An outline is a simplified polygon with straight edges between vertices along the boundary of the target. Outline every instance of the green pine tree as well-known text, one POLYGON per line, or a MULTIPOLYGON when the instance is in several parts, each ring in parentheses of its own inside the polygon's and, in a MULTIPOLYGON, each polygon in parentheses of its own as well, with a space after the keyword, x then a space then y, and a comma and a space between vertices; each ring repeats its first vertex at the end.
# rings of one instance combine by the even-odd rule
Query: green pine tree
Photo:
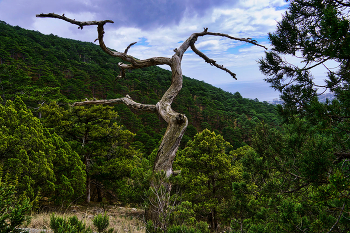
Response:
POLYGON ((0 163, 3 168, 3 176, 7 175, 9 180, 18 180, 17 189, 19 194, 24 194, 32 200, 42 197, 47 197, 59 203, 66 202, 71 200, 81 195, 84 187, 85 177, 83 170, 83 165, 78 156, 67 143, 63 142, 61 138, 55 134, 50 133, 48 129, 44 128, 38 118, 34 117, 31 111, 28 110, 25 105, 18 96, 14 101, 8 100, 5 105, 0 105, 0 123, 1 127, 0 134, 0 163))
POLYGON ((233 166, 232 162, 234 157, 227 153, 232 146, 224 140, 222 136, 210 131, 207 129, 196 135, 193 140, 188 142, 186 148, 180 151, 177 156, 174 164, 176 169, 181 169, 181 175, 176 177, 181 188, 182 197, 184 201, 188 201, 192 203, 197 216, 203 216, 210 226, 212 230, 217 230, 223 204, 232 196, 231 183, 235 180, 241 179, 241 170, 240 166, 233 166))
POLYGON ((96 105, 88 107, 77 107, 66 109, 59 107, 55 102, 48 105, 45 105, 40 109, 43 113, 43 121, 45 125, 51 128, 65 139, 80 156, 81 161, 85 164, 86 180, 86 200, 89 204, 91 197, 91 184, 94 183, 97 188, 98 197, 98 201, 102 201, 102 189, 116 191, 120 200, 129 200, 135 198, 137 199, 139 195, 132 194, 133 188, 129 181, 134 173, 139 174, 138 170, 143 168, 141 154, 139 151, 130 146, 132 140, 135 135, 116 123, 118 115, 113 109, 113 107, 108 106, 96 105))

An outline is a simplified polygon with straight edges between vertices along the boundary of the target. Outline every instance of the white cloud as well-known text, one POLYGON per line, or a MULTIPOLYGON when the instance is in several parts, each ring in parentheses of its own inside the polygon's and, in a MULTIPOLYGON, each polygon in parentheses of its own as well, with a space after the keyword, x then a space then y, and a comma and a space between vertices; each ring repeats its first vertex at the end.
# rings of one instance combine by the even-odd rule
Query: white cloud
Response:
POLYGON ((239 2, 239 6, 247 8, 256 8, 273 7, 280 7, 286 5, 286 4, 285 0, 244 0, 239 2))
POLYGON ((271 30, 275 29, 277 21, 281 20, 284 10, 277 10, 271 6, 267 8, 251 8, 247 9, 243 8, 223 9, 215 9, 212 16, 214 23, 220 24, 219 28, 229 33, 245 37, 248 36, 259 36, 264 35, 271 30))

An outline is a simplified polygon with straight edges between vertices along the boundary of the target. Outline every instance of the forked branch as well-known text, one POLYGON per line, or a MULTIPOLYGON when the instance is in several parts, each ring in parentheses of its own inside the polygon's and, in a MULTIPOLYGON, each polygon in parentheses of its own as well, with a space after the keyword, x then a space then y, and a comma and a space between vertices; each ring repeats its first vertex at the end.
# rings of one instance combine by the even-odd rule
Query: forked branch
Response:
POLYGON ((181 57, 182 57, 184 52, 190 47, 197 55, 201 57, 208 63, 216 67, 225 71, 231 75, 232 77, 236 79, 236 74, 232 72, 228 69, 226 68, 222 65, 217 64, 215 60, 211 59, 204 54, 195 47, 195 43, 197 40, 199 36, 203 36, 208 35, 226 37, 233 40, 236 40, 249 43, 258 46, 262 47, 266 49, 268 49, 266 47, 257 43, 257 41, 250 38, 241 38, 233 37, 229 35, 221 33, 208 32, 208 28, 204 28, 204 31, 199 33, 193 33, 179 48, 174 50, 181 57))
POLYGON ((104 35, 104 25, 107 23, 115 23, 111 20, 95 21, 78 21, 69 18, 64 15, 59 15, 54 13, 42 14, 44 13, 36 15, 36 17, 41 17, 56 18, 78 25, 81 30, 83 26, 92 25, 97 25, 98 35, 98 40, 101 47, 103 51, 112 56, 120 58, 127 62, 132 64, 122 64, 127 66, 122 68, 133 69, 142 68, 157 65, 163 65, 165 64, 170 65, 170 58, 160 57, 155 57, 150 59, 142 60, 138 60, 133 57, 126 54, 128 50, 134 43, 129 45, 127 49, 126 49, 124 53, 113 51, 107 48, 105 44, 103 39, 104 35))
MULTIPOLYGON (((119 67, 122 69, 122 73, 120 77, 124 77, 124 69, 134 69, 141 68, 158 65, 162 65, 166 64, 171 66, 172 61, 170 58, 160 57, 155 57, 143 60, 138 60, 131 56, 127 55, 128 49, 137 42, 132 43, 125 49, 124 53, 113 51, 107 48, 105 44, 103 39, 104 35, 104 25, 107 23, 115 23, 111 20, 95 21, 78 21, 74 19, 69 18, 64 15, 59 15, 54 13, 42 14, 44 13, 36 15, 36 17, 41 17, 58 18, 79 26, 79 29, 83 29, 83 26, 92 25, 98 25, 98 39, 100 46, 106 53, 112 56, 118 57, 131 64, 118 63, 119 67)), ((257 41, 250 38, 239 38, 231 36, 226 34, 220 33, 208 32, 208 28, 204 28, 204 31, 199 33, 193 33, 179 48, 174 50, 181 59, 186 50, 190 47, 195 53, 201 57, 208 63, 212 65, 229 73, 232 77, 236 79, 236 75, 228 69, 223 66, 218 64, 213 60, 209 58, 204 54, 197 49, 194 44, 199 36, 209 35, 216 36, 225 37, 231 39, 249 43, 267 49, 266 47, 257 43, 257 41)))

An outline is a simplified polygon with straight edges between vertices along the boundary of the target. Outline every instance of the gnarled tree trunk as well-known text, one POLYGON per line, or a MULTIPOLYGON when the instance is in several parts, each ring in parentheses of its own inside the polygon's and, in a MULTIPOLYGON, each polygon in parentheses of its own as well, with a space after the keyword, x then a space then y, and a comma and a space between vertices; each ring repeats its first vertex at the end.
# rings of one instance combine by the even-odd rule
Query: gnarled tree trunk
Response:
MULTIPOLYGON (((172 165, 181 140, 188 124, 187 117, 183 114, 175 112, 171 107, 173 101, 181 90, 183 81, 181 66, 181 61, 186 50, 190 47, 195 53, 201 57, 208 63, 229 73, 232 77, 236 79, 235 74, 220 65, 195 48, 195 43, 198 37, 208 35, 224 37, 249 43, 266 48, 260 45, 254 40, 250 39, 233 37, 226 34, 209 32, 207 28, 202 32, 192 34, 180 47, 175 49, 174 54, 171 58, 161 57, 155 57, 143 60, 138 60, 127 54, 129 48, 137 42, 130 44, 123 53, 109 50, 104 43, 103 39, 104 33, 104 24, 114 22, 110 20, 98 21, 86 21, 84 22, 73 20, 62 15, 58 15, 53 13, 35 15, 38 17, 58 18, 79 26, 80 29, 88 25, 97 25, 99 45, 107 53, 112 56, 118 57, 131 64, 118 63, 121 70, 121 76, 123 77, 125 73, 125 69, 134 69, 158 65, 170 65, 172 72, 172 81, 171 85, 156 105, 152 105, 137 103, 128 96, 122 98, 107 100, 101 100, 78 102, 74 103, 74 106, 97 104, 110 104, 123 103, 135 109, 142 111, 149 111, 159 114, 168 124, 167 129, 160 144, 153 169, 155 173, 164 171, 167 178, 173 174, 172 165)), ((159 215, 153 206, 147 210, 146 218, 154 223, 156 228, 162 228, 159 219, 159 215)), ((171 183, 166 183, 166 190, 170 195, 171 187, 171 183)), ((155 184, 151 183, 151 188, 156 189, 155 184)))

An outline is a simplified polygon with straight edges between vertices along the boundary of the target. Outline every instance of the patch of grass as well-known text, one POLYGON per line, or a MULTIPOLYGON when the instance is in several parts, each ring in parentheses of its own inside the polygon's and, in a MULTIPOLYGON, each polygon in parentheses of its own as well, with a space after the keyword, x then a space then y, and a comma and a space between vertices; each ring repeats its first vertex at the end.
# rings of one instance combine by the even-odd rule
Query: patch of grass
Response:
POLYGON ((89 227, 95 231, 97 231, 96 227, 93 224, 93 218, 99 214, 103 214, 105 210, 107 216, 109 216, 109 228, 114 228, 114 232, 122 233, 126 232, 131 233, 145 233, 145 225, 143 220, 144 216, 144 211, 140 209, 132 208, 128 208, 109 205, 108 208, 102 208, 97 204, 92 204, 88 206, 79 206, 81 205, 72 206, 64 212, 60 211, 52 211, 44 212, 36 214, 32 214, 32 218, 31 223, 27 226, 28 228, 43 229, 50 229, 50 216, 54 214, 59 217, 68 218, 76 215, 78 219, 86 224, 86 227, 89 227))

